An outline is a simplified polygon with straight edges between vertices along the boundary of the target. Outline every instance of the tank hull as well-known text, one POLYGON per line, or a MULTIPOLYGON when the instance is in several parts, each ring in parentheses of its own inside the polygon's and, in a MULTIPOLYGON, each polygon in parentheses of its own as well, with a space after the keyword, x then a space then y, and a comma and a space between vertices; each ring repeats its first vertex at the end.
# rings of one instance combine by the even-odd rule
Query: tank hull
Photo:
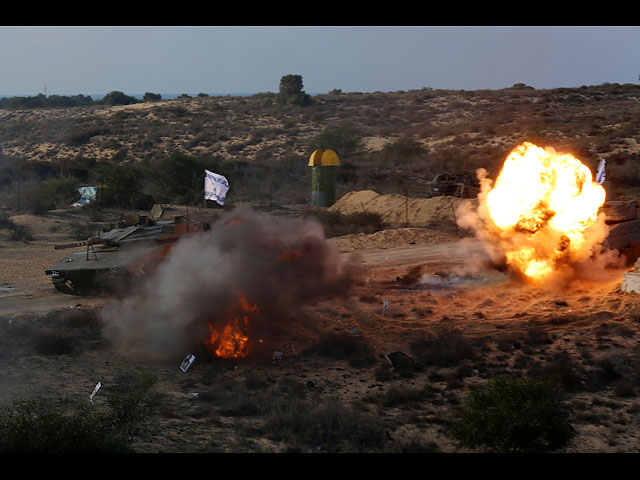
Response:
POLYGON ((176 217, 175 222, 166 222, 150 225, 146 224, 113 229, 89 240, 70 245, 58 246, 58 248, 85 247, 70 254, 45 270, 45 274, 51 278, 54 287, 62 293, 73 295, 87 295, 99 292, 122 293, 152 274, 164 260, 173 246, 182 238, 204 232, 200 225, 182 217, 176 217))

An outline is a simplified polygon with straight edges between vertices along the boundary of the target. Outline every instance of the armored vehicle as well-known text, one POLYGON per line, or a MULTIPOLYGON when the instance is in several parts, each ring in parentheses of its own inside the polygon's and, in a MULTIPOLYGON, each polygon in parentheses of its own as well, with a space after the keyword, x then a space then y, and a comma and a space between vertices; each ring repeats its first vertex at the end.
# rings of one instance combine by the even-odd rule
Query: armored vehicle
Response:
POLYGON ((457 175, 445 173, 439 173, 432 180, 427 183, 428 189, 428 197, 439 196, 452 196, 460 198, 475 198, 480 191, 480 186, 477 180, 469 175, 457 175))
POLYGON ((608 201, 601 207, 601 211, 606 214, 606 220, 609 230, 608 235, 604 242, 604 246, 612 249, 616 249, 626 256, 628 264, 632 264, 640 255, 640 219, 638 216, 638 206, 635 200, 617 200, 615 201, 608 201))
POLYGON ((51 277, 54 287, 63 293, 75 295, 84 295, 102 291, 117 292, 122 288, 128 288, 135 279, 140 280, 151 274, 164 259, 176 242, 185 236, 200 233, 208 229, 208 225, 192 220, 186 215, 175 216, 174 221, 155 221, 147 216, 141 216, 136 223, 130 217, 120 222, 113 228, 86 240, 63 245, 56 245, 54 249, 87 248, 73 253, 45 270, 46 275, 51 277))

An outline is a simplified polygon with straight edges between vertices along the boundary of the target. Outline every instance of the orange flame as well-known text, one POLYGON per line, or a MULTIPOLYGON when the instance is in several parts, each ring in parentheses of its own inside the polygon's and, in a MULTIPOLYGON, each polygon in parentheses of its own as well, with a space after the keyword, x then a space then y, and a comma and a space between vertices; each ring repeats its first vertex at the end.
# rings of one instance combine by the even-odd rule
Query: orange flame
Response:
POLYGON ((242 358, 249 355, 252 345, 251 339, 248 335, 249 329, 249 317, 252 312, 258 312, 258 307, 250 303, 244 294, 238 294, 238 301, 231 310, 231 317, 223 327, 218 329, 209 321, 208 326, 210 336, 205 342, 216 356, 223 358, 242 358))
POLYGON ((498 177, 484 199, 489 219, 496 229, 501 240, 507 245, 505 256, 507 263, 531 279, 542 279, 553 271, 557 264, 570 261, 589 254, 592 245, 584 233, 597 222, 599 209, 605 201, 606 192, 602 186, 594 182, 589 168, 571 154, 558 154, 551 148, 542 148, 526 141, 509 154, 498 177))

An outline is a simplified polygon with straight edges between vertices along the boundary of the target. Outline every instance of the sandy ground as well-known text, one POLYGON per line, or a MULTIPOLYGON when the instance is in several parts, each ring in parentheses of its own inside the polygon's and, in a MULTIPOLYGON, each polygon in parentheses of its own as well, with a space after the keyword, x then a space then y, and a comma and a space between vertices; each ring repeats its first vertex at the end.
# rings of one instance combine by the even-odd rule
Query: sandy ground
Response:
MULTIPOLYGON (((519 340, 535 331, 549 340, 526 351, 527 362, 548 363, 555 355, 568 354, 588 371, 604 359, 634 363, 640 350, 638 339, 640 296, 619 291, 624 271, 608 271, 591 281, 575 282, 566 287, 525 285, 498 271, 468 272, 468 259, 482 257, 482 249, 478 241, 449 232, 419 228, 397 228, 371 235, 352 235, 334 239, 345 261, 359 266, 360 275, 348 297, 304 307, 308 321, 282 341, 282 345, 295 345, 298 352, 313 346, 319 332, 350 332, 366 339, 378 356, 394 351, 410 352, 411 343, 443 328, 457 328, 470 338, 483 339, 491 344, 481 363, 499 365, 507 373, 521 374, 519 340)), ((208 388, 203 376, 208 368, 200 362, 185 375, 177 367, 182 358, 156 360, 143 357, 123 357, 97 341, 75 354, 52 357, 38 354, 28 344, 4 341, 0 358, 0 403, 4 404, 32 393, 71 400, 86 398, 99 380, 106 388, 119 375, 148 369, 157 375, 168 402, 183 415, 164 419, 160 433, 135 445, 138 452, 160 452, 201 451, 208 438, 226 436, 235 440, 221 450, 237 451, 238 439, 233 419, 219 418, 214 424, 205 421, 196 414, 203 406, 193 394, 208 388)), ((50 226, 58 220, 54 216, 35 219, 24 217, 13 221, 34 222, 35 240, 25 243, 0 240, 0 317, 4 331, 54 310, 99 308, 114 299, 107 297, 73 297, 56 292, 44 274, 44 268, 64 256, 52 247, 66 236, 50 226)), ((640 401, 636 395, 620 396, 610 387, 593 392, 580 391, 572 396, 579 418, 574 424, 578 434, 568 452, 637 452, 640 448, 640 401)), ((356 368, 338 360, 285 356, 285 361, 276 364, 266 355, 261 366, 239 364, 225 374, 238 379, 249 370, 271 377, 287 376, 320 388, 347 403, 358 402, 373 392, 383 393, 388 386, 374 377, 374 368, 356 368)), ((459 451, 445 429, 465 391, 486 381, 486 376, 474 369, 475 374, 465 377, 456 403, 424 406, 417 410, 420 422, 398 421, 391 435, 406 439, 417 435, 446 453, 459 451)), ((400 381, 413 387, 428 382, 447 390, 446 380, 428 379, 425 374, 400 381)), ((254 447, 266 451, 279 451, 276 444, 254 437, 254 447)), ((392 407, 385 412, 385 417, 402 419, 406 412, 392 407)))

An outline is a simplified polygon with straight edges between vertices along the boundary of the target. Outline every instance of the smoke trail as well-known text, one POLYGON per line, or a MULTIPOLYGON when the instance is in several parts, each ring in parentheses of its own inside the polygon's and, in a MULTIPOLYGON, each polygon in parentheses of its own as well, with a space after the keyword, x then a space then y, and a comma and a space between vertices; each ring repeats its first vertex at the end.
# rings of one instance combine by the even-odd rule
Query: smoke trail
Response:
POLYGON ((181 240, 171 251, 154 276, 140 286, 139 290, 129 297, 104 307, 102 316, 106 322, 105 336, 123 351, 141 350, 157 354, 178 355, 207 336, 207 321, 216 321, 236 299, 236 295, 239 291, 260 308, 260 315, 253 327, 255 331, 266 331, 284 327, 296 305, 347 293, 351 280, 350 267, 342 263, 336 247, 325 239, 322 227, 317 221, 276 217, 240 208, 219 219, 209 232, 181 240))

